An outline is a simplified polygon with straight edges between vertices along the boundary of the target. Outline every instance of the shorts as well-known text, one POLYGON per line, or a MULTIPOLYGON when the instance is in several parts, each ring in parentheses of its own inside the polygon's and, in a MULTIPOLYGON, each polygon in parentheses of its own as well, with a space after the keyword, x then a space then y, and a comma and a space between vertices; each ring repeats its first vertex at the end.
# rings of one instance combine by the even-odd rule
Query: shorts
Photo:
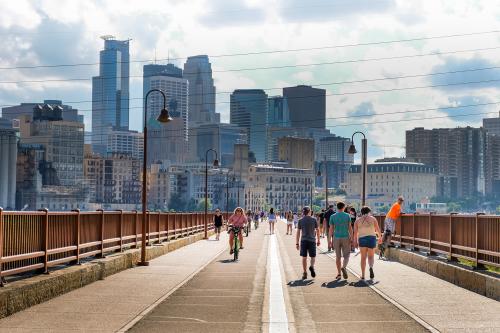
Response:
POLYGON ((291 225, 295 222, 291 221, 287 221, 287 223, 286 221, 287 225, 291 225))
POLYGON ((269 220, 269 223, 275 223, 277 221, 275 220, 269 220))
POLYGON ((370 235, 372 236, 368 236, 360 237, 359 240, 359 247, 364 247, 368 248, 373 249, 375 248, 377 244, 377 240, 376 236, 370 235))
POLYGON ((221 226, 217 226, 217 224, 214 229, 216 233, 220 233, 221 231, 221 226))
POLYGON ((384 223, 384 228, 385 230, 389 230, 392 233, 396 232, 395 231, 395 227, 396 223, 395 222, 392 218, 386 217, 384 223))
POLYGON ((347 238, 334 238, 333 243, 336 255, 337 258, 344 257, 344 259, 348 258, 350 256, 351 248, 351 241, 347 238))
POLYGON ((300 246, 300 256, 303 257, 307 257, 309 253, 309 256, 310 258, 316 257, 316 244, 314 241, 302 240, 301 239, 300 246))

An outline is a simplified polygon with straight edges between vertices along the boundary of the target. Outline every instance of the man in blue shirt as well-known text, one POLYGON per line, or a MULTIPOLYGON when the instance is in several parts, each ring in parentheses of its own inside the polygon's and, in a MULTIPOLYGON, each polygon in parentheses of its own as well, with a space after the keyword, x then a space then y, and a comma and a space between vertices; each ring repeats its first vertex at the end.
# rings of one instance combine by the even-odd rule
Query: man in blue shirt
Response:
POLYGON ((333 247, 335 249, 336 257, 336 263, 338 274, 336 279, 340 279, 342 273, 344 279, 348 278, 346 267, 348 263, 351 251, 351 245, 353 232, 352 228, 350 215, 345 212, 345 204, 342 202, 337 202, 337 213, 331 216, 329 220, 329 241, 334 235, 333 245, 329 245, 329 248, 333 247), (341 260, 342 256, 344 259, 342 264, 341 260))

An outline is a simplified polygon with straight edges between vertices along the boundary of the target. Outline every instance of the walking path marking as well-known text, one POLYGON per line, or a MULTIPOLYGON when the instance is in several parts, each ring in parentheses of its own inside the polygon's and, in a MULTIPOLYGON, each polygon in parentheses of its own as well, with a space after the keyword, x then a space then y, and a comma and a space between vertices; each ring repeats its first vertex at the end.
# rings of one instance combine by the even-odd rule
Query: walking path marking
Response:
POLYGON ((270 280, 269 297, 269 317, 270 321, 269 326, 269 333, 275 333, 288 332, 288 321, 284 298, 279 254, 279 250, 277 243, 276 235, 270 235, 270 240, 268 256, 270 280))

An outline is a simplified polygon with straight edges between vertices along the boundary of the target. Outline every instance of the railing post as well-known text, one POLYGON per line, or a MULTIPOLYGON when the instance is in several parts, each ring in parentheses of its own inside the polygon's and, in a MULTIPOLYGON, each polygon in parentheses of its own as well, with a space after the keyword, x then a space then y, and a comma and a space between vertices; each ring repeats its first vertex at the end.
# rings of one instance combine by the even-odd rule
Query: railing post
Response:
POLYGON ((434 253, 432 251, 432 214, 433 216, 432 212, 429 212, 429 217, 428 226, 429 234, 428 251, 428 256, 434 255, 434 253))
POLYGON ((120 225, 119 229, 120 235, 120 252, 123 252, 123 209, 119 209, 118 211, 120 212, 120 225))
POLYGON ((415 220, 416 213, 413 213, 412 218, 412 246, 411 251, 415 251, 415 220))
POLYGON ((101 233, 100 233, 101 251, 100 257, 103 258, 104 258, 104 210, 102 209, 98 209, 97 211, 101 212, 100 227, 101 233))
POLYGON ((138 249, 137 248, 138 238, 137 226, 138 222, 138 211, 136 210, 134 210, 135 214, 134 225, 135 237, 134 248, 138 249))
POLYGON ((472 268, 475 270, 484 270, 485 268, 486 267, 482 264, 481 264, 478 262, 479 258, 479 252, 478 254, 479 246, 478 244, 479 240, 479 230, 478 226, 479 222, 479 216, 481 215, 485 215, 482 213, 476 213, 475 222, 475 266, 472 268))
POLYGON ((453 241, 452 243, 453 237, 453 215, 454 215, 458 214, 456 213, 451 212, 449 218, 449 252, 448 256, 447 261, 451 262, 453 261, 457 261, 453 256, 453 241))
POLYGON ((151 235, 149 234, 151 234, 150 229, 150 221, 151 213, 150 211, 146 211, 147 215, 147 233, 146 231, 147 237, 147 243, 145 244, 150 245, 150 239, 151 235))
POLYGON ((44 255, 44 265, 43 272, 44 274, 48 274, 48 251, 49 233, 48 229, 49 229, 48 213, 48 209, 44 207, 44 209, 39 210, 45 212, 43 227, 44 227, 44 255))
POLYGON ((158 239, 157 243, 160 244, 161 244, 161 237, 160 239, 161 235, 160 224, 161 215, 161 211, 158 211, 157 227, 158 235, 158 239))
POLYGON ((80 215, 80 208, 79 210, 78 208, 71 211, 77 212, 76 230, 75 234, 76 242, 76 254, 77 258, 76 263, 78 265, 80 265, 80 226, 81 222, 80 215))
POLYGON ((170 217, 171 216, 170 213, 167 212, 166 215, 166 241, 168 242, 170 240, 169 235, 170 237, 169 233, 169 229, 170 217))
POLYGON ((4 208, 0 207, 0 287, 3 287, 4 285, 4 279, 2 276, 2 265, 3 247, 3 228, 4 230, 3 223, 3 209, 4 208))

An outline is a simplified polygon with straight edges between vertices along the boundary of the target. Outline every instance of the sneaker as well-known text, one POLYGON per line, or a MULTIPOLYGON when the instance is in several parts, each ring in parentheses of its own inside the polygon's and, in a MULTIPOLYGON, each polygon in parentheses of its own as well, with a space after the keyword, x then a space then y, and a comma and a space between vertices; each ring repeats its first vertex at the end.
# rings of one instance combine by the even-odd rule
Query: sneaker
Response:
POLYGON ((230 255, 234 253, 234 250, 232 249, 230 249, 230 255))
POLYGON ((346 268, 343 268, 341 269, 342 273, 344 279, 348 279, 348 276, 346 268))
POLYGON ((303 281, 304 280, 307 279, 307 274, 305 271, 302 276, 303 281))
POLYGON ((241 245, 239 249, 241 250, 244 249, 243 245, 242 247, 241 245))
POLYGON ((369 268, 370 275, 370 279, 373 279, 375 277, 374 272, 372 267, 369 268))
POLYGON ((310 266, 309 269, 311 273, 311 275, 313 278, 317 275, 316 274, 314 267, 310 266))

